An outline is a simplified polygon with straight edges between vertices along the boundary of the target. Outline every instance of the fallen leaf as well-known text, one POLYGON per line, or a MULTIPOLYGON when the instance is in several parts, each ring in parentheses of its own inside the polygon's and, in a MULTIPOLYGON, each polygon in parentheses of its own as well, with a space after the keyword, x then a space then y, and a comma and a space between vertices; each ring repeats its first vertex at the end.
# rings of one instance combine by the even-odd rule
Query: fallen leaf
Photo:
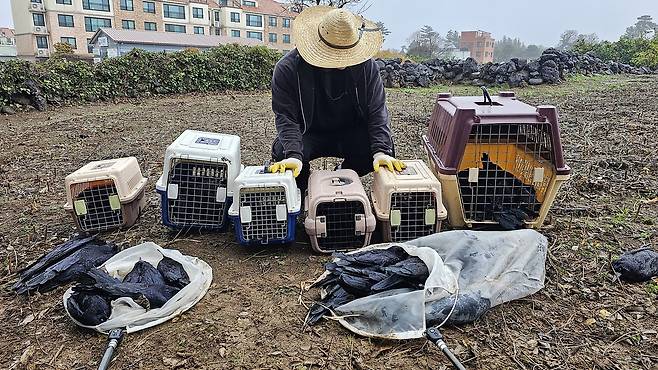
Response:
POLYGON ((21 356, 20 357, 19 362, 24 365, 27 364, 30 359, 31 358, 34 351, 34 349, 32 346, 28 346, 23 352, 21 356))
POLYGON ((586 325, 590 326, 596 323, 598 321, 594 320, 596 319, 590 318, 585 321, 585 325, 586 325))
POLYGON ((300 346, 300 349, 304 351, 309 351, 311 349, 311 345, 307 344, 305 344, 300 346))
POLYGON ((23 321, 19 324, 22 326, 26 325, 33 321, 35 317, 33 314, 31 314, 29 315, 23 319, 23 321))
POLYGON ((223 347, 221 347, 218 352, 219 352, 220 357, 225 358, 226 353, 226 349, 223 347))
POLYGON ((605 309, 601 309, 599 312, 599 316, 604 319, 606 319, 610 317, 611 315, 611 313, 605 309))

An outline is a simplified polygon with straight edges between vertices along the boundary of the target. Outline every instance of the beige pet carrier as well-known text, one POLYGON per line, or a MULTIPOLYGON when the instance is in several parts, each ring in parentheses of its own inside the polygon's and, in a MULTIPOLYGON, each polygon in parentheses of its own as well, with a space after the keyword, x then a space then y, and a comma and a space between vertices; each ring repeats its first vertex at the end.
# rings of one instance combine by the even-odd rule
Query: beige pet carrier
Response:
POLYGON ((371 196, 376 217, 381 223, 383 240, 387 242, 403 242, 432 234, 440 230, 442 220, 446 219, 447 212, 442 202, 440 182, 422 160, 403 161, 406 165, 405 170, 392 172, 387 170, 381 170, 374 174, 374 178, 371 196))
POLYGON ((481 98, 475 96, 455 97, 448 93, 439 94, 429 124, 428 133, 423 138, 432 169, 441 181, 444 201, 449 213, 448 220, 453 227, 469 227, 491 224, 510 224, 513 229, 515 221, 509 222, 510 214, 521 220, 525 215, 524 226, 535 228, 541 227, 561 185, 570 178, 570 168, 565 164, 561 142, 557 110, 554 106, 542 106, 534 107, 517 100, 513 92, 500 92, 498 96, 481 98))
POLYGON ((67 197, 67 202, 64 207, 73 217, 79 229, 86 232, 95 232, 128 227, 134 224, 145 205, 145 187, 147 180, 142 174, 136 157, 123 158, 99 161, 89 163, 66 177, 65 182, 67 197))
POLYGON ((328 171, 327 170, 313 172, 309 179, 308 194, 305 202, 307 213, 305 228, 310 238, 313 249, 318 252, 327 253, 355 249, 368 245, 376 224, 376 220, 371 208, 370 203, 359 177, 356 172, 349 170, 328 171))

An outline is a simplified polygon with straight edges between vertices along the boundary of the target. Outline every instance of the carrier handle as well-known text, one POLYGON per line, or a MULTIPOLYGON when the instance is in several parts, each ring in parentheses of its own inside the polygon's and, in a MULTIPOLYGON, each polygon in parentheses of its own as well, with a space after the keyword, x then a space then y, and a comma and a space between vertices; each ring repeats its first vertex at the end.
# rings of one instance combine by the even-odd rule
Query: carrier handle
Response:
POLYGON ((486 86, 481 86, 481 88, 483 92, 484 97, 484 101, 485 105, 487 102, 489 105, 493 105, 493 102, 487 89, 486 86))

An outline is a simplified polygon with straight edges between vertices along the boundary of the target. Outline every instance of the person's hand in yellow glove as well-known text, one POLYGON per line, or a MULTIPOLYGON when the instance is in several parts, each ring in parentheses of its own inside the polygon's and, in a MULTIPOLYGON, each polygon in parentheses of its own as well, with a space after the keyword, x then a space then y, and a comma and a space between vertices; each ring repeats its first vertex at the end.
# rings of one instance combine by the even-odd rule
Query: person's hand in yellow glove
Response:
POLYGON ((379 172, 380 167, 384 167, 388 169, 392 172, 397 171, 399 172, 407 166, 401 161, 395 158, 384 153, 379 152, 374 155, 373 167, 375 172, 379 172))
POLYGON ((270 173, 274 173, 279 172, 283 174, 287 170, 292 170, 294 177, 298 177, 302 169, 303 165, 302 161, 298 159, 294 158, 288 158, 270 165, 269 170, 270 173))

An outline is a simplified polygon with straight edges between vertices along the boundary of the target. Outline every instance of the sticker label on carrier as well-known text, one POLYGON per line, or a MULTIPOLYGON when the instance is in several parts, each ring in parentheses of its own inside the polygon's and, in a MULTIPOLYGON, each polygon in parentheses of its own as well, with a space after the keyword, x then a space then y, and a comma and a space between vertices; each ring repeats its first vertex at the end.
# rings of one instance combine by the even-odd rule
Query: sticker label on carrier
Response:
POLYGON ((196 144, 200 144, 216 146, 220 144, 221 139, 217 138, 199 137, 198 137, 195 142, 196 144))
POLYGON ((167 187, 167 198, 169 199, 176 200, 178 197, 178 184, 169 183, 167 187))
POLYGON ((76 200, 74 203, 74 207, 76 215, 80 216, 88 214, 87 213, 87 209, 86 204, 84 200, 76 200))

